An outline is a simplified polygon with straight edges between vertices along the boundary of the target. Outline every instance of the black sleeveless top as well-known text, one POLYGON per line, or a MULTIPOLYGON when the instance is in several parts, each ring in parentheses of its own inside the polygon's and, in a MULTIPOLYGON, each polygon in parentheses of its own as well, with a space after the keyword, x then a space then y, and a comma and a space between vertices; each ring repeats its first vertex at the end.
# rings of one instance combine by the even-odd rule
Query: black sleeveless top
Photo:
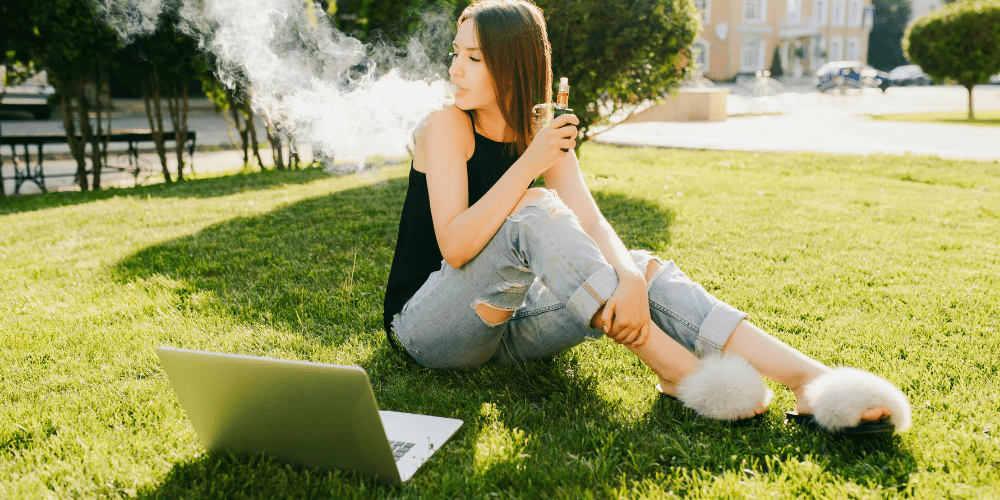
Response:
MULTIPOLYGON (((401 215, 396 246, 384 299, 384 328, 392 343, 391 327, 393 316, 401 311, 404 305, 423 284, 431 273, 441 269, 443 259, 437 242, 430 208, 426 174, 415 170, 411 161, 408 188, 401 215)), ((468 197, 470 207, 479 200, 503 175, 519 157, 513 144, 496 142, 477 133, 473 122, 475 144, 474 155, 467 161, 468 197)))

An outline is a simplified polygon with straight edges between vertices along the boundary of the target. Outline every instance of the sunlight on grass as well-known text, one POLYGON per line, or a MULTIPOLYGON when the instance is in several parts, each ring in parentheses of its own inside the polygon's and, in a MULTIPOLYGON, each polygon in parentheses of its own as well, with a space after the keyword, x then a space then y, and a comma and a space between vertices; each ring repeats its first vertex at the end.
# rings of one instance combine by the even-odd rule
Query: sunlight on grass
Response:
POLYGON ((381 305, 406 184, 406 167, 387 168, 378 177, 330 177, 318 170, 255 173, 93 193, 58 193, 2 199, 0 218, 0 460, 0 498, 233 498, 662 498, 775 497, 779 498, 988 497, 1000 496, 1000 393, 995 384, 1000 368, 1000 167, 997 163, 952 161, 924 157, 850 156, 632 149, 587 144, 583 151, 584 176, 602 210, 628 246, 653 250, 784 341, 826 363, 870 369, 900 386, 914 405, 914 429, 893 438, 855 442, 782 425, 782 413, 795 404, 789 391, 779 388, 763 425, 737 430, 698 418, 678 404, 654 394, 655 377, 624 349, 608 341, 585 343, 554 358, 529 364, 443 372, 427 371, 389 346, 381 329, 381 305), (279 463, 268 457, 204 452, 154 356, 159 345, 363 366, 382 409, 462 418, 467 424, 402 489, 392 489, 352 473, 320 471, 279 463))
POLYGON ((961 124, 965 125, 986 126, 991 126, 995 127, 1000 126, 1000 111, 988 110, 984 111, 978 110, 974 110, 974 120, 968 120, 968 111, 895 114, 871 115, 872 119, 884 121, 894 121, 924 123, 961 124))

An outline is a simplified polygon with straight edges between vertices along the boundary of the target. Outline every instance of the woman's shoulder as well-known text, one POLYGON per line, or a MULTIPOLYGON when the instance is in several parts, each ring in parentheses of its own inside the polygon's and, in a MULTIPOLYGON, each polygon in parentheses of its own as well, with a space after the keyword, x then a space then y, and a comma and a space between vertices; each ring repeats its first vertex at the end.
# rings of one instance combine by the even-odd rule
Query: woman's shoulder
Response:
POLYGON ((467 136, 472 137, 473 133, 472 123, 468 114, 464 111, 458 108, 454 104, 448 103, 440 109, 433 112, 426 118, 422 127, 426 132, 431 133, 442 132, 453 137, 457 136, 462 137, 467 136))
POLYGON ((418 128, 416 138, 415 163, 414 168, 421 172, 426 172, 426 159, 423 153, 433 151, 439 154, 451 150, 456 155, 464 155, 464 160, 468 160, 475 148, 475 141, 471 119, 467 113, 452 104, 448 104, 427 116, 418 128))

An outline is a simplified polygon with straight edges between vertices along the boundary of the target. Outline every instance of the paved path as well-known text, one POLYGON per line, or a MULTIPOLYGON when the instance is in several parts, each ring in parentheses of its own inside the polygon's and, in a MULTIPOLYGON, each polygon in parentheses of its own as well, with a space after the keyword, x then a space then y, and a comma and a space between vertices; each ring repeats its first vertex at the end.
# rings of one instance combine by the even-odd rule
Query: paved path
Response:
MULTIPOLYGON (((906 87, 860 95, 833 96, 814 92, 790 91, 773 97, 753 99, 736 95, 730 96, 728 110, 732 116, 724 122, 650 122, 621 124, 597 136, 595 141, 609 144, 718 150, 785 151, 867 154, 922 154, 953 158, 983 160, 1000 160, 1000 127, 977 126, 956 124, 930 124, 878 121, 865 116, 871 114, 908 113, 939 111, 961 111, 966 110, 968 95, 963 87, 906 87), (755 117, 751 113, 766 113, 755 117)), ((974 89, 975 110, 1000 110, 1000 86, 981 86, 974 89)))
MULTIPOLYGON (((861 95, 836 96, 818 93, 811 87, 789 88, 773 97, 755 99, 734 94, 730 96, 727 108, 731 117, 723 122, 651 122, 620 125, 597 136, 596 141, 610 144, 720 150, 775 151, 808 151, 830 153, 851 153, 926 154, 944 157, 983 160, 1000 160, 1000 127, 874 121, 866 115, 875 114, 928 112, 935 111, 965 111, 968 95, 963 87, 892 87, 884 94, 877 92, 861 95)), ((198 144, 231 147, 225 124, 221 116, 213 112, 205 99, 194 103, 189 126, 198 132, 198 144)), ((195 176, 208 172, 237 169, 242 165, 242 153, 230 151, 195 152, 195 176)), ((7 134, 32 133, 61 133, 61 118, 55 117, 46 121, 19 119, 3 121, 3 132, 7 134)), ((113 123, 116 128, 149 128, 140 101, 118 101, 113 123)), ((978 86, 974 93, 976 110, 1000 110, 1000 86, 978 86)), ((69 160, 45 160, 46 173, 74 173, 76 163, 69 160)), ((104 186, 129 186, 135 184, 131 174, 104 172, 104 186)), ((70 176, 45 179, 50 190, 75 189, 70 176)), ((6 193, 13 193, 12 167, 8 159, 3 165, 6 193)), ((152 166, 159 165, 155 154, 143 154, 140 161, 152 166)), ((21 186, 24 194, 38 191, 32 182, 21 186)), ((303 148, 302 159, 311 160, 309 148, 303 148)), ((270 150, 261 152, 266 164, 270 162, 270 150)), ((110 162, 126 161, 113 154, 110 162)), ((267 142, 262 129, 258 139, 267 142)), ((59 152, 58 146, 45 151, 59 152)))

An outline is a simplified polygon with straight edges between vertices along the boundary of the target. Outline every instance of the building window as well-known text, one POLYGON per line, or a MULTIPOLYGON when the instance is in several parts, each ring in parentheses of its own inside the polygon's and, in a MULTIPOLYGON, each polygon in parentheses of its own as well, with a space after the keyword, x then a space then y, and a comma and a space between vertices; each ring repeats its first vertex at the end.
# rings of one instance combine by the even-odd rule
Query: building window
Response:
POLYGON ((846 8, 844 0, 833 0, 831 4, 831 21, 830 26, 841 27, 845 25, 845 20, 846 8))
POLYGON ((867 31, 871 32, 873 28, 874 14, 874 7, 868 6, 870 7, 865 7, 864 12, 863 28, 867 31))
POLYGON ((826 26, 828 22, 829 9, 828 8, 828 0, 816 0, 814 5, 815 9, 815 18, 819 26, 826 26))
POLYGON ((766 22, 766 11, 767 7, 766 0, 744 0, 743 19, 745 22, 760 23, 766 22))
POLYGON ((810 67, 814 71, 826 63, 827 58, 827 54, 826 50, 827 40, 820 35, 817 35, 810 40, 810 47, 812 55, 810 67))
POLYGON ((851 37, 847 40, 846 53, 847 51, 846 60, 857 61, 861 60, 861 45, 860 41, 858 37, 851 37))
POLYGON ((801 10, 802 0, 787 0, 787 5, 786 22, 790 25, 798 25, 801 21, 801 10))
POLYGON ((742 42, 740 58, 741 68, 741 72, 754 72, 764 70, 765 42, 758 37, 747 37, 742 42))
POLYGON ((710 47, 709 43, 701 39, 696 39, 692 47, 693 57, 694 55, 696 69, 704 73, 709 70, 709 53, 710 47))
POLYGON ((695 6, 697 11, 701 13, 702 24, 710 24, 710 18, 711 0, 695 0, 695 6))
POLYGON ((848 27, 858 28, 862 26, 863 14, 863 6, 861 0, 849 0, 848 11, 848 27))
POLYGON ((835 61, 842 61, 844 56, 843 49, 843 39, 840 37, 831 37, 829 41, 828 60, 832 62, 835 61))

